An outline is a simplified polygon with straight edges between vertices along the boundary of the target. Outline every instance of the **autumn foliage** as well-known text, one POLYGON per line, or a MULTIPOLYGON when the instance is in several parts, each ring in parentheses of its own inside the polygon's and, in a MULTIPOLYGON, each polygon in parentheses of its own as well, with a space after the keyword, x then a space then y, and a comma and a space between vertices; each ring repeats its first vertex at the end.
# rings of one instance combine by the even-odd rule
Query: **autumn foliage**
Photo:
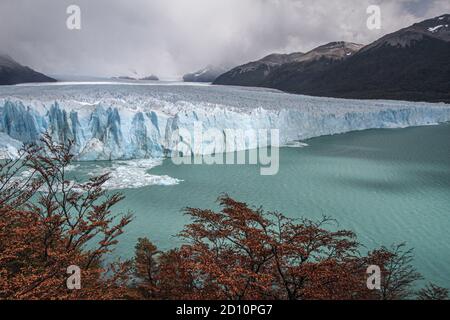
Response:
MULTIPOLYGON (((162 299, 269 300, 336 299, 340 300, 371 299, 393 300, 415 298, 414 285, 420 277, 411 264, 412 252, 403 245, 378 249, 363 255, 354 232, 339 229, 333 220, 325 217, 317 221, 307 219, 295 220, 276 212, 266 212, 260 208, 252 208, 225 195, 219 199, 220 211, 187 208, 185 212, 192 220, 179 235, 185 245, 168 251, 161 251, 147 238, 139 239, 135 249, 135 258, 131 261, 112 261, 110 253, 132 218, 131 214, 116 214, 113 207, 124 198, 119 194, 108 193, 102 188, 109 175, 98 176, 84 182, 77 182, 75 177, 69 177, 67 169, 72 159, 70 142, 65 146, 56 144, 46 135, 39 146, 27 146, 22 152, 19 159, 4 161, 0 167, 0 299, 162 299), (82 290, 68 290, 67 285, 67 266, 78 265, 82 271, 82 290), (369 290, 367 286, 367 268, 371 265, 378 265, 382 273, 381 290, 369 290)), ((448 299, 448 290, 432 285, 419 292, 419 299, 448 299)))
POLYGON ((107 181, 108 176, 95 177, 84 183, 77 183, 68 180, 66 170, 71 160, 70 146, 55 145, 47 135, 42 141, 42 146, 30 146, 23 150, 19 159, 7 161, 1 165, 0 208, 0 298, 7 299, 102 299, 115 298, 122 295, 123 288, 120 284, 128 272, 129 265, 122 263, 104 266, 102 259, 116 243, 116 239, 131 219, 130 215, 115 217, 110 209, 123 198, 117 194, 107 196, 101 186, 107 181), (66 284, 67 276, 67 268, 72 265, 79 266, 83 272, 83 289, 69 291, 66 284))
POLYGON ((224 195, 219 200, 222 210, 217 212, 192 208, 185 209, 192 221, 180 234, 187 244, 178 249, 160 253, 155 246, 146 239, 140 239, 136 249, 136 275, 139 279, 137 287, 142 297, 160 299, 276 300, 312 300, 325 299, 330 300, 377 299, 404 299, 412 296, 412 284, 421 277, 409 263, 411 258, 411 252, 403 249, 403 245, 397 246, 390 250, 382 248, 362 257, 354 232, 340 230, 336 230, 334 221, 325 217, 317 222, 306 219, 298 221, 290 219, 279 213, 265 212, 261 209, 253 209, 224 195), (383 273, 382 290, 369 290, 367 286, 367 267, 374 264, 380 266, 383 273))

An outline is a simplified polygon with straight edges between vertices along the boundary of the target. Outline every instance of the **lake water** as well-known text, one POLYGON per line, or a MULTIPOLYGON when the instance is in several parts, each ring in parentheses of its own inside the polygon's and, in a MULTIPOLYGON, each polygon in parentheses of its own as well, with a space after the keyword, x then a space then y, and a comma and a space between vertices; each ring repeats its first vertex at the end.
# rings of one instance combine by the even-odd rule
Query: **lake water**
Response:
MULTIPOLYGON (((215 201, 220 194, 227 193, 236 199, 269 210, 276 210, 292 217, 320 218, 323 214, 338 220, 341 228, 353 230, 368 250, 378 246, 404 242, 415 249, 415 265, 428 281, 432 281, 440 285, 450 287, 450 124, 436 126, 382 130, 371 130, 317 138, 307 141, 309 147, 299 148, 281 148, 280 153, 280 170, 277 176, 260 176, 259 166, 219 165, 174 165, 171 160, 164 160, 162 165, 152 168, 149 172, 155 175, 165 175, 182 180, 178 185, 156 185, 133 189, 120 190, 127 197, 117 208, 124 211, 132 210, 136 218, 127 228, 115 253, 123 257, 132 257, 137 238, 147 236, 163 250, 179 245, 179 240, 174 237, 189 220, 182 213, 183 207, 217 208, 215 201)), ((81 171, 93 165, 86 163, 78 167, 81 171)), ((100 166, 109 167, 109 163, 100 163, 100 166)))

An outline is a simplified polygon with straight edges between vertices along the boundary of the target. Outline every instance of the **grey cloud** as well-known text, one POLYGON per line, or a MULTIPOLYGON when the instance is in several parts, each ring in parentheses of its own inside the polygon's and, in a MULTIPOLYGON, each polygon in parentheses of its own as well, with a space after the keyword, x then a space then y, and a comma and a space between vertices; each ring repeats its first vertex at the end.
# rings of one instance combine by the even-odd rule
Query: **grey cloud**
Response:
POLYGON ((9 54, 21 62, 48 74, 70 74, 108 76, 119 75, 131 75, 134 70, 142 75, 153 73, 163 76, 176 76, 210 64, 236 65, 275 52, 306 51, 326 42, 341 40, 368 43, 385 34, 423 19, 450 12, 450 2, 446 0, 313 0, 306 1, 296 0, 129 0, 2 0, 0 4, 0 50, 9 54), (72 32, 66 28, 66 8, 71 4, 80 5, 82 15, 82 30, 72 32), (379 4, 382 11, 382 29, 377 31, 366 29, 366 7, 371 4, 379 4))

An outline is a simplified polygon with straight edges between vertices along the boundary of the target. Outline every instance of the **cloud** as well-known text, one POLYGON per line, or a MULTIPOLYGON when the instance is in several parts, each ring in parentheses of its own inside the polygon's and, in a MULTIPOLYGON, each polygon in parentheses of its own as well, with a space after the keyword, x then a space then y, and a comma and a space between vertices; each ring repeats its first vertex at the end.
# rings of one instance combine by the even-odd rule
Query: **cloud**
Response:
POLYGON ((369 43, 383 35, 424 19, 450 12, 450 2, 446 0, 307 0, 134 0, 130 1, 116 0, 2 0, 0 4, 0 41, 2 50, 23 63, 50 74, 96 75, 100 76, 131 75, 135 72, 142 75, 154 73, 160 76, 178 76, 210 64, 222 64, 231 66, 259 58, 273 52, 307 51, 317 46, 331 41, 342 40, 363 43, 369 43), (366 26, 366 7, 371 4, 380 5, 382 14, 382 30, 369 31, 366 26), (82 30, 72 31, 66 28, 66 8, 73 3, 81 7, 82 30))

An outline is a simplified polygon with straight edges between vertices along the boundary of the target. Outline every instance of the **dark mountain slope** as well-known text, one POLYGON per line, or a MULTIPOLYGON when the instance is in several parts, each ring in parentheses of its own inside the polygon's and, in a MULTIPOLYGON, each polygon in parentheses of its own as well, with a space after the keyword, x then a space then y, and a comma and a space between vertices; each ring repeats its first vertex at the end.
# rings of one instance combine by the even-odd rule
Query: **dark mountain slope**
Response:
POLYGON ((394 99, 420 101, 441 101, 450 102, 450 14, 419 23, 386 36, 366 47, 350 58, 316 74, 292 76, 289 80, 281 83, 274 82, 273 86, 279 89, 291 92, 312 95, 349 98, 388 99, 394 99), (300 81, 306 77, 308 81, 300 81))
POLYGON ((302 56, 301 58, 294 62, 284 64, 280 66, 269 75, 261 85, 265 87, 275 88, 287 91, 295 91, 297 87, 313 78, 318 74, 321 74, 329 69, 333 66, 351 57, 361 49, 363 45, 345 42, 332 42, 314 49, 302 56))
POLYGON ((15 61, 10 57, 6 55, 0 55, 0 85, 10 85, 23 83, 34 82, 56 82, 56 80, 45 75, 35 71, 30 68, 21 65, 15 61))
POLYGON ((237 67, 219 76, 214 82, 214 84, 249 86, 261 86, 268 76, 281 65, 286 63, 293 62, 302 57, 304 53, 295 53, 291 54, 272 54, 257 61, 251 62, 237 67))
POLYGON ((219 84, 260 86, 274 88, 289 92, 310 95, 347 98, 376 99, 390 99, 437 102, 450 102, 450 15, 448 14, 421 22, 387 35, 363 48, 355 44, 341 42, 331 43, 315 49, 308 53, 297 57, 294 61, 284 61, 274 64, 252 63, 234 69, 219 78, 215 83, 219 84), (249 68, 255 69, 250 74, 245 70, 249 68))

